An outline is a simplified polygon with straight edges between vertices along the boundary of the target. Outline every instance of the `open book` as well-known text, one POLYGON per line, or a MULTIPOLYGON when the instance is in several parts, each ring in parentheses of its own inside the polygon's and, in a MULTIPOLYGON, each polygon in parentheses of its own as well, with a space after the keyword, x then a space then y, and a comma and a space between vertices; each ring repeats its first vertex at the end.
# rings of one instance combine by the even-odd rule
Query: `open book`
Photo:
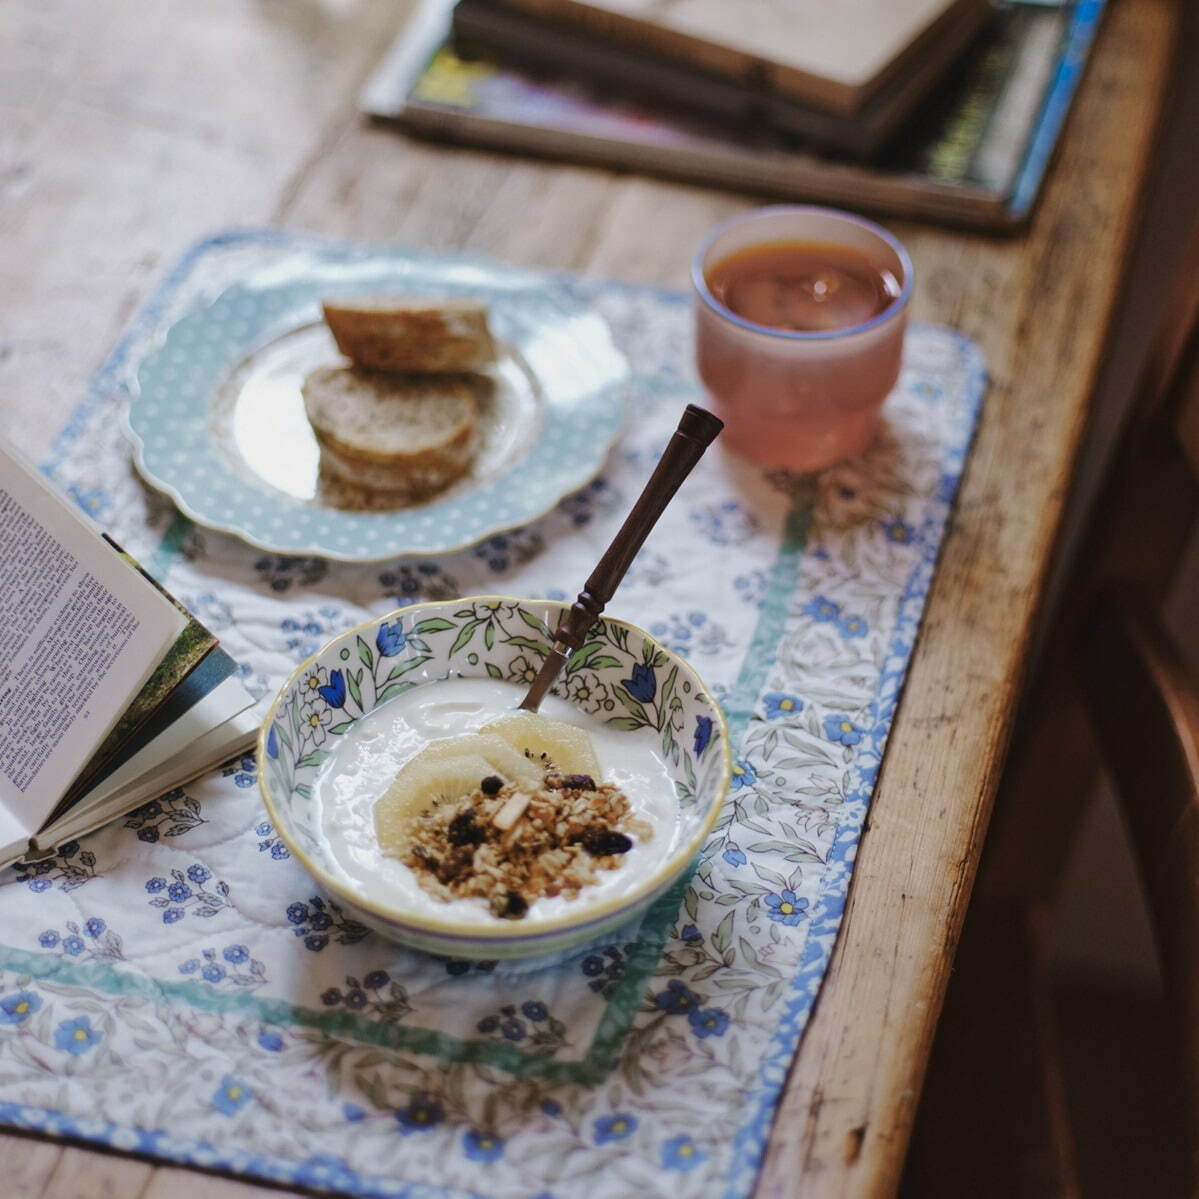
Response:
POLYGON ((25 856, 35 857, 95 828, 246 749, 257 732, 252 699, 236 677, 237 667, 212 636, 115 544, 14 453, 0 446, 0 867, 25 856))

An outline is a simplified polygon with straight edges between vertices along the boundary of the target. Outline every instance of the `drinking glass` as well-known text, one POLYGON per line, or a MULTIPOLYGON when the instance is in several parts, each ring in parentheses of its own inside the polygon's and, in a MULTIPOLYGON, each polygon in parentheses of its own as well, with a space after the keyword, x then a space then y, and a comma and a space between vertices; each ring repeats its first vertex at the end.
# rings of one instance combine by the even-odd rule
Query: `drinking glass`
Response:
POLYGON ((721 441, 736 452, 765 465, 810 472, 860 453, 869 443, 877 427, 883 403, 897 380, 914 278, 909 256, 899 241, 879 225, 848 213, 812 206, 773 206, 741 214, 716 227, 699 247, 692 264, 697 367, 717 413, 727 424, 721 441), (731 256, 757 246, 795 242, 847 247, 864 252, 871 260, 894 274, 900 293, 881 313, 862 323, 830 331, 802 332, 761 325, 738 315, 718 300, 707 283, 710 270, 731 256))

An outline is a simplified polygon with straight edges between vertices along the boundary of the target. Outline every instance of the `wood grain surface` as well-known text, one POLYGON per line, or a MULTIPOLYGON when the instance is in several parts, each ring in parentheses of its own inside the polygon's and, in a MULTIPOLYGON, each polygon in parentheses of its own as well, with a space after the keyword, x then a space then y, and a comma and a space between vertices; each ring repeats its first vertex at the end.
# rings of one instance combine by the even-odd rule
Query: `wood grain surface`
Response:
MULTIPOLYGON (((217 226, 265 224, 434 247, 479 249, 510 261, 684 287, 691 250, 711 224, 749 205, 743 198, 607 172, 420 145, 359 120, 355 92, 412 7, 406 0, 163 0, 148 6, 109 0, 8 0, 0 16, 0 432, 36 458, 44 453, 135 306, 188 244, 217 226)), ((790 1077, 758 1188, 758 1196, 887 1196, 897 1184, 921 1080, 1009 733, 1027 646, 1119 284, 1165 81, 1176 14, 1171 0, 1115 0, 1032 232, 1016 242, 897 225, 917 264, 916 318, 953 324, 983 344, 993 382, 865 834, 833 963, 790 1077)), ((24 1137, 0 1135, 4 1193, 49 1198, 234 1199, 263 1191, 247 1184, 24 1137)))

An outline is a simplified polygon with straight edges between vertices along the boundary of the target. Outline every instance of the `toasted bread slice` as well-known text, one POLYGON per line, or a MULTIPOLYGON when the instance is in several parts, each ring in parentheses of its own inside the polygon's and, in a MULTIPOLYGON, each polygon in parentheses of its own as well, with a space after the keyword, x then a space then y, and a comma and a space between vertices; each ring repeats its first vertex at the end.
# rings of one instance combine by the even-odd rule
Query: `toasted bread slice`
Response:
POLYGON ((394 297, 364 297, 342 300, 329 300, 322 303, 325 319, 341 352, 357 365, 370 369, 404 372, 465 372, 485 369, 495 358, 494 344, 488 326, 486 305, 471 299, 426 300, 394 297))
POLYGON ((471 376, 407 376, 340 367, 322 367, 309 373, 302 386, 306 414, 321 445, 328 468, 347 482, 413 500, 435 494, 465 473, 475 456, 480 380, 471 376))

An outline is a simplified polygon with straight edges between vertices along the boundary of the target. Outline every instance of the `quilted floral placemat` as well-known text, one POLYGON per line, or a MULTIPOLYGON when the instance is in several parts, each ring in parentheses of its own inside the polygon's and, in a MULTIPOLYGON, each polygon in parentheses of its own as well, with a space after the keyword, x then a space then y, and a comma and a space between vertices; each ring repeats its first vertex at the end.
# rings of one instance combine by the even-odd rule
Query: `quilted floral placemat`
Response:
MULTIPOLYGON (((975 345, 948 329, 914 325, 881 437, 863 458, 808 480, 755 470, 710 452, 639 556, 610 611, 642 625, 694 663, 727 711, 736 763, 728 805, 692 879, 657 904, 640 926, 552 965, 448 962, 404 951, 367 932, 322 895, 278 839, 259 802, 253 757, 232 762, 42 862, 0 876, 0 1123, 277 1182, 369 1196, 743 1196, 751 1189, 782 1083, 825 971, 845 899, 857 843, 986 384, 975 345)), ((357 566, 270 554, 192 525, 133 475, 119 421, 137 361, 170 321, 235 280, 288 269, 301 255, 363 255, 371 251, 272 232, 229 232, 202 242, 174 270, 105 365, 45 469, 220 635, 257 698, 268 698, 290 670, 332 634, 399 605, 484 592, 564 598, 581 584, 642 485, 686 402, 699 398, 690 364, 690 302, 678 293, 557 276, 541 277, 604 315, 633 367, 630 427, 601 477, 534 524, 449 556, 357 566)), ((433 276, 444 258, 413 256, 433 276)))

